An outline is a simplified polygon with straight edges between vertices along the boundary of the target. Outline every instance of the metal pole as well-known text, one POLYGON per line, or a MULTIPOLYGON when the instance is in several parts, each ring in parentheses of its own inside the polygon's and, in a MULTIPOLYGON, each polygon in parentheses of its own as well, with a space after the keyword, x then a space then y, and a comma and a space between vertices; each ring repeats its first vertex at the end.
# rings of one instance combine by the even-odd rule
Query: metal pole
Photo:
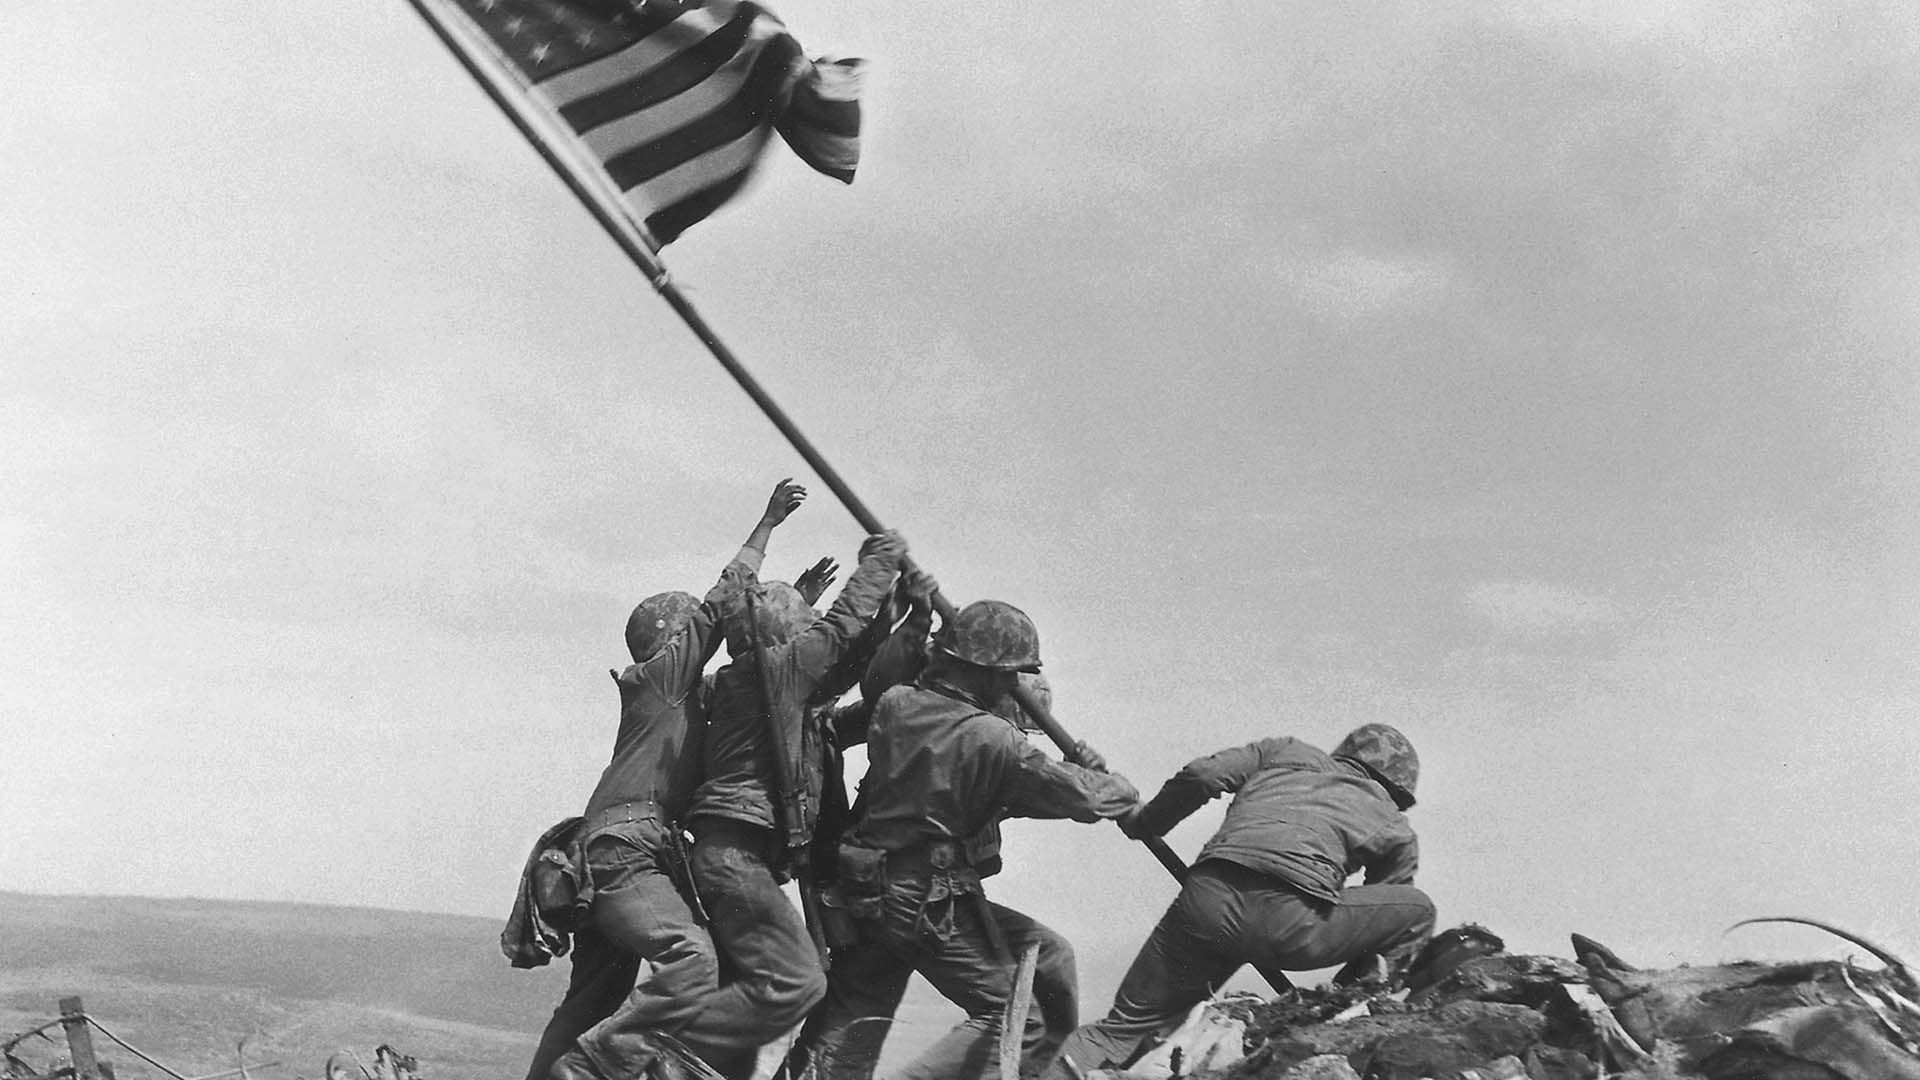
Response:
POLYGON ((542 107, 528 96, 509 73, 487 64, 470 52, 461 35, 434 6, 433 0, 407 0, 440 41, 636 266, 657 288, 666 280, 667 270, 651 246, 642 226, 632 220, 623 205, 586 180, 564 149, 565 139, 550 129, 555 122, 533 111, 542 107))
POLYGON ((674 283, 644 233, 623 205, 583 178, 578 167, 563 149, 565 138, 535 116, 539 103, 524 99, 502 84, 512 77, 494 70, 468 50, 461 36, 433 6, 432 0, 407 0, 411 6, 536 151, 720 363, 868 533, 884 531, 878 519, 730 349, 674 283))
MULTIPOLYGON (((558 130, 558 122, 516 85, 513 76, 471 53, 461 35, 435 7, 435 0, 407 0, 441 42, 655 288, 736 383, 742 389, 867 533, 884 532, 881 522, 706 321, 671 278, 641 224, 632 219, 629 207, 601 183, 590 182, 580 165, 566 149, 571 137, 558 130)), ((945 622, 952 622, 955 606, 937 591, 930 600, 945 622)))
MULTIPOLYGON (((500 83, 503 76, 490 71, 466 50, 458 35, 431 7, 431 0, 407 0, 435 34, 608 233, 729 374, 868 534, 884 531, 884 526, 780 405, 751 374, 674 283, 638 226, 630 220, 622 203, 616 210, 604 192, 580 178, 554 133, 528 115, 532 104, 513 97, 500 83)), ((1078 754, 1074 743, 1031 695, 1021 701, 1071 761, 1078 754)), ((1164 842, 1156 838, 1145 843, 1165 868, 1178 879, 1184 877, 1187 867, 1164 842)), ((930 600, 945 624, 950 625, 956 613, 955 604, 936 591, 930 600)))

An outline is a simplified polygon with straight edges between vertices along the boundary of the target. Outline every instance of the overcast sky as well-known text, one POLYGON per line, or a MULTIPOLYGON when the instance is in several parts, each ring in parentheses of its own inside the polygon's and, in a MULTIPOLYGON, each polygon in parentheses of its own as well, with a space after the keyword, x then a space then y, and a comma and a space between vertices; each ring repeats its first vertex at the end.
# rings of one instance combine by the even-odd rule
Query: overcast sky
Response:
MULTIPOLYGON (((1006 598, 1035 616, 1061 719, 1149 792, 1191 756, 1281 733, 1329 746, 1358 722, 1397 723, 1422 750, 1422 875, 1447 925, 1478 920, 1523 950, 1562 952, 1578 930, 1645 964, 1834 949, 1774 928, 1720 933, 1735 918, 1785 912, 1829 919, 1914 951, 1920 737, 1920 21, 1909 4, 1570 2, 1127 5, 791 1, 778 9, 807 47, 872 57, 865 163, 852 189, 813 175, 778 148, 756 187, 667 251, 691 298, 954 598, 1006 598)), ((625 614, 648 592, 705 587, 750 528, 772 483, 803 466, 399 0, 333 5, 77 0, 0 8, 0 155, 0 888, 283 899, 504 915, 528 843, 583 802, 611 746, 625 614)), ((1063 930, 1081 947, 1087 1012, 1096 1014, 1175 887, 1112 827, 1016 825, 994 894, 1063 930)), ((850 562, 861 531, 815 481, 816 498, 776 536, 768 573, 786 577, 825 552, 850 562)), ((1191 854, 1219 817, 1212 807, 1171 837, 1191 854)))

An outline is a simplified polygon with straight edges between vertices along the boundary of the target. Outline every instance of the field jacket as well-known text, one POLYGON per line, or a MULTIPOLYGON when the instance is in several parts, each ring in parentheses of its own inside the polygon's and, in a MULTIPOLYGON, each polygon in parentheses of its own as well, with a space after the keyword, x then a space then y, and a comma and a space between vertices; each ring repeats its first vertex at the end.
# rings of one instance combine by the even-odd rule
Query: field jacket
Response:
POLYGON ((915 685, 894 687, 879 697, 868 730, 868 770, 863 784, 862 809, 844 842, 857 846, 902 853, 923 849, 939 841, 962 841, 969 864, 984 878, 1000 869, 998 822, 1005 817, 1064 818, 1085 822, 1122 816, 1138 802, 1137 791, 1125 778, 1058 761, 1036 748, 1011 722, 991 713, 956 689, 922 677, 915 685))
POLYGON ((841 663, 874 619, 888 593, 895 570, 877 560, 862 561, 828 611, 790 641, 765 648, 775 723, 770 725, 758 657, 752 654, 736 658, 716 674, 704 759, 706 778, 696 792, 687 818, 720 817, 764 828, 785 828, 788 846, 806 841, 817 818, 825 779, 823 748, 832 737, 821 727, 823 687, 833 679, 836 698, 858 680, 861 671, 841 663), (779 793, 790 812, 776 815, 774 799, 778 786, 775 753, 791 763, 798 791, 779 793))
POLYGON ((612 675, 620 695, 620 717, 612 755, 586 805, 585 816, 592 821, 598 812, 624 803, 655 802, 672 822, 684 815, 702 775, 703 744, 708 723, 700 691, 702 671, 722 641, 722 615, 754 579, 763 557, 759 551, 745 547, 724 569, 688 623, 651 656, 612 675))
POLYGON ((1412 884, 1419 859, 1415 831, 1384 788, 1355 763, 1337 759, 1295 738, 1283 737, 1263 740, 1196 759, 1179 771, 1142 810, 1138 828, 1149 835, 1161 835, 1210 800, 1228 792, 1235 795, 1221 826, 1195 859, 1230 862, 1278 877, 1308 896, 1333 903, 1350 875, 1364 869, 1366 883, 1412 884))

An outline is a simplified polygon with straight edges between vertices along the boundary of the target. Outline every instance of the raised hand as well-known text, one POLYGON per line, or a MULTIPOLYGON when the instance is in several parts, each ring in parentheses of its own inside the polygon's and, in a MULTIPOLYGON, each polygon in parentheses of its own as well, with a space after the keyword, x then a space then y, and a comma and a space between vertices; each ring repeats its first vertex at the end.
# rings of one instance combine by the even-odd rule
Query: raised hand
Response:
POLYGON ((778 525, 784 522, 790 514, 804 502, 808 493, 804 486, 795 482, 790 478, 785 478, 776 485, 768 501, 762 520, 769 525, 778 525))
POLYGON ((838 575, 839 565, 835 559, 829 556, 822 558, 795 578, 793 584, 796 590, 808 604, 817 604, 819 599, 831 585, 838 575))

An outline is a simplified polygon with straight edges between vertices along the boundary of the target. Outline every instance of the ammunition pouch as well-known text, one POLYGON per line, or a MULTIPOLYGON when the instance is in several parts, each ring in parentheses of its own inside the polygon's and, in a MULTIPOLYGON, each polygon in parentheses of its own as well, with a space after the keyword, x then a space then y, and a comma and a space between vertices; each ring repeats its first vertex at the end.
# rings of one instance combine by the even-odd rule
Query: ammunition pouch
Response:
POLYGON ((881 917, 888 881, 887 869, 888 853, 884 850, 843 843, 839 848, 839 897, 845 915, 855 920, 876 920, 881 917))
POLYGON ((889 867, 895 880, 925 880, 928 884, 931 898, 938 899, 948 896, 981 892, 981 879, 973 864, 969 847, 965 842, 945 839, 932 842, 922 847, 892 853, 889 867))
POLYGON ((1004 957, 1006 949, 999 926, 986 899, 979 874, 969 860, 969 846, 959 841, 941 839, 918 848, 890 852, 848 844, 839 847, 839 889, 834 901, 854 923, 877 921, 884 916, 889 893, 917 892, 914 931, 928 939, 947 942, 959 929, 955 916, 963 908, 975 913, 993 954, 1004 957))
POLYGON ((580 884, 578 867, 564 849, 550 848, 542 851, 536 863, 532 884, 535 907, 541 919, 557 930, 572 932, 576 927, 576 907, 579 901, 580 884))
POLYGON ((529 866, 529 886, 532 903, 541 920, 557 930, 570 934, 577 929, 579 912, 591 901, 592 889, 585 877, 577 834, 569 834, 562 843, 543 844, 529 866))

